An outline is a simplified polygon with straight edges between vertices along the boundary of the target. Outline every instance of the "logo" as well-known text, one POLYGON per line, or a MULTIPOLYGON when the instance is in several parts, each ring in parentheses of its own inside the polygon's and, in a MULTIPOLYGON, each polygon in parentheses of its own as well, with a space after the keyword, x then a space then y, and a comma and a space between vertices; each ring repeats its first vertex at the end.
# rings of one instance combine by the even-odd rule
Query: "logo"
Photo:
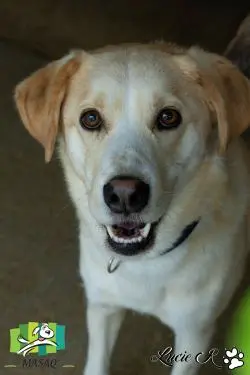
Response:
POLYGON ((186 351, 183 353, 175 353, 173 347, 167 347, 160 351, 156 354, 151 357, 151 361, 154 362, 160 361, 164 365, 168 367, 172 367, 176 363, 183 363, 183 364, 191 362, 201 365, 211 364, 219 369, 223 367, 217 357, 218 357, 219 353, 219 349, 215 348, 209 350, 207 353, 201 352, 194 355, 186 351))
POLYGON ((231 351, 227 350, 226 351, 226 355, 224 359, 224 363, 228 365, 228 369, 231 370, 244 366, 244 362, 242 359, 244 358, 244 354, 243 353, 239 351, 234 347, 231 351))
POLYGON ((225 349, 224 353, 224 357, 220 352, 218 348, 210 349, 207 353, 201 352, 194 355, 191 354, 186 351, 183 353, 175 353, 172 347, 167 347, 162 350, 158 351, 158 353, 152 356, 151 359, 152 362, 159 362, 168 367, 172 367, 176 363, 183 363, 183 367, 186 364, 184 363, 195 362, 200 365, 207 365, 209 364, 221 370, 225 365, 228 370, 233 370, 237 368, 242 368, 244 365, 244 360, 243 362, 244 354, 234 346, 231 351, 226 349, 225 349))
POLYGON ((26 324, 20 324, 18 328, 10 329, 10 352, 15 353, 24 357, 31 354, 39 356, 44 356, 57 353, 57 351, 61 350, 65 350, 65 326, 52 322, 48 323, 44 322, 43 323, 35 322, 30 322, 26 324))

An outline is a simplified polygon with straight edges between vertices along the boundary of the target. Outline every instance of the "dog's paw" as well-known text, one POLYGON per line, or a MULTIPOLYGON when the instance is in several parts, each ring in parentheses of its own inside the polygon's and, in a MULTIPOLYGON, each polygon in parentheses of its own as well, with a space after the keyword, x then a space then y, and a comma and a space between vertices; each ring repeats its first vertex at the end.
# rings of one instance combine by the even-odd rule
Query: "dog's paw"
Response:
POLYGON ((245 355, 241 352, 237 352, 239 351, 235 348, 234 348, 230 351, 231 350, 226 350, 226 355, 224 359, 224 362, 227 366, 228 364, 228 369, 232 370, 236 368, 242 367, 244 365, 244 361, 242 360, 244 356, 245 355))

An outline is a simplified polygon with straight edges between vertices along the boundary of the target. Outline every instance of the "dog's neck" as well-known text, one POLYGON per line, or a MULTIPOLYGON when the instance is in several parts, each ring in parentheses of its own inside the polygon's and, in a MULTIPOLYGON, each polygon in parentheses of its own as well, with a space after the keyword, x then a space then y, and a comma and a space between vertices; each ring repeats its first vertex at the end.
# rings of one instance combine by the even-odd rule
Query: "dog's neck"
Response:
MULTIPOLYGON (((170 248, 168 248, 159 255, 162 256, 176 249, 177 248, 187 240, 193 232, 199 223, 201 219, 197 219, 192 222, 183 229, 180 235, 170 248)), ((110 273, 114 273, 120 266, 122 262, 123 261, 119 260, 114 256, 115 257, 111 257, 108 263, 107 268, 107 272, 110 273)))

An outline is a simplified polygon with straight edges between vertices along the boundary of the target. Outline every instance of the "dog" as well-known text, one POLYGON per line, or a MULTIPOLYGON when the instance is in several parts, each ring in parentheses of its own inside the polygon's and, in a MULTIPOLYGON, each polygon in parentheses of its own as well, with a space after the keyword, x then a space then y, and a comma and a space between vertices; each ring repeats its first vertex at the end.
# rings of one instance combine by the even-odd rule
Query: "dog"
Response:
POLYGON ((59 153, 69 193, 76 210, 79 222, 80 260, 80 271, 84 284, 88 304, 87 309, 88 351, 84 375, 108 375, 110 358, 126 309, 131 309, 143 314, 153 315, 173 330, 175 335, 175 353, 189 353, 193 360, 174 364, 171 375, 196 375, 200 368, 193 359, 196 354, 207 350, 219 316, 229 303, 241 279, 248 251, 249 174, 247 150, 240 136, 250 124, 250 85, 246 77, 227 59, 197 47, 185 48, 161 42, 149 44, 127 44, 102 48, 89 52, 77 50, 37 71, 17 85, 15 89, 15 101, 22 120, 29 133, 44 147, 46 163, 51 160, 57 139, 59 153))
POLYGON ((58 345, 54 342, 50 340, 50 339, 54 337, 54 331, 49 327, 47 323, 42 323, 41 327, 39 326, 38 326, 33 330, 32 334, 34 335, 38 335, 38 339, 31 341, 29 341, 21 336, 18 337, 18 341, 23 344, 26 344, 23 348, 18 351, 17 354, 21 354, 25 357, 31 350, 38 346, 45 345, 49 345, 56 346, 58 345))

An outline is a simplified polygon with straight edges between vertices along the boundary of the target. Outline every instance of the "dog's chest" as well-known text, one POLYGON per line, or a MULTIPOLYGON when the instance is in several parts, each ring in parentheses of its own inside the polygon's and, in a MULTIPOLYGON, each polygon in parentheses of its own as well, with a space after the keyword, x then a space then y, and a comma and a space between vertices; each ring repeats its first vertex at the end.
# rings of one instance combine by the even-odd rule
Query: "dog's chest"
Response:
POLYGON ((152 276, 151 278, 141 274, 139 278, 132 275, 127 274, 121 271, 121 275, 114 275, 116 279, 116 283, 115 298, 120 301, 118 303, 126 307, 140 312, 149 313, 158 309, 164 300, 166 293, 166 287, 158 282, 152 276))
POLYGON ((113 273, 109 274, 106 267, 93 267, 91 270, 86 268, 82 270, 82 275, 84 280, 86 292, 89 299, 96 301, 94 302, 120 306, 143 313, 150 313, 155 312, 158 308, 160 309, 166 298, 167 290, 166 286, 167 282, 166 277, 162 278, 155 273, 146 268, 136 266, 131 268, 126 266, 125 264, 123 264, 113 273))

